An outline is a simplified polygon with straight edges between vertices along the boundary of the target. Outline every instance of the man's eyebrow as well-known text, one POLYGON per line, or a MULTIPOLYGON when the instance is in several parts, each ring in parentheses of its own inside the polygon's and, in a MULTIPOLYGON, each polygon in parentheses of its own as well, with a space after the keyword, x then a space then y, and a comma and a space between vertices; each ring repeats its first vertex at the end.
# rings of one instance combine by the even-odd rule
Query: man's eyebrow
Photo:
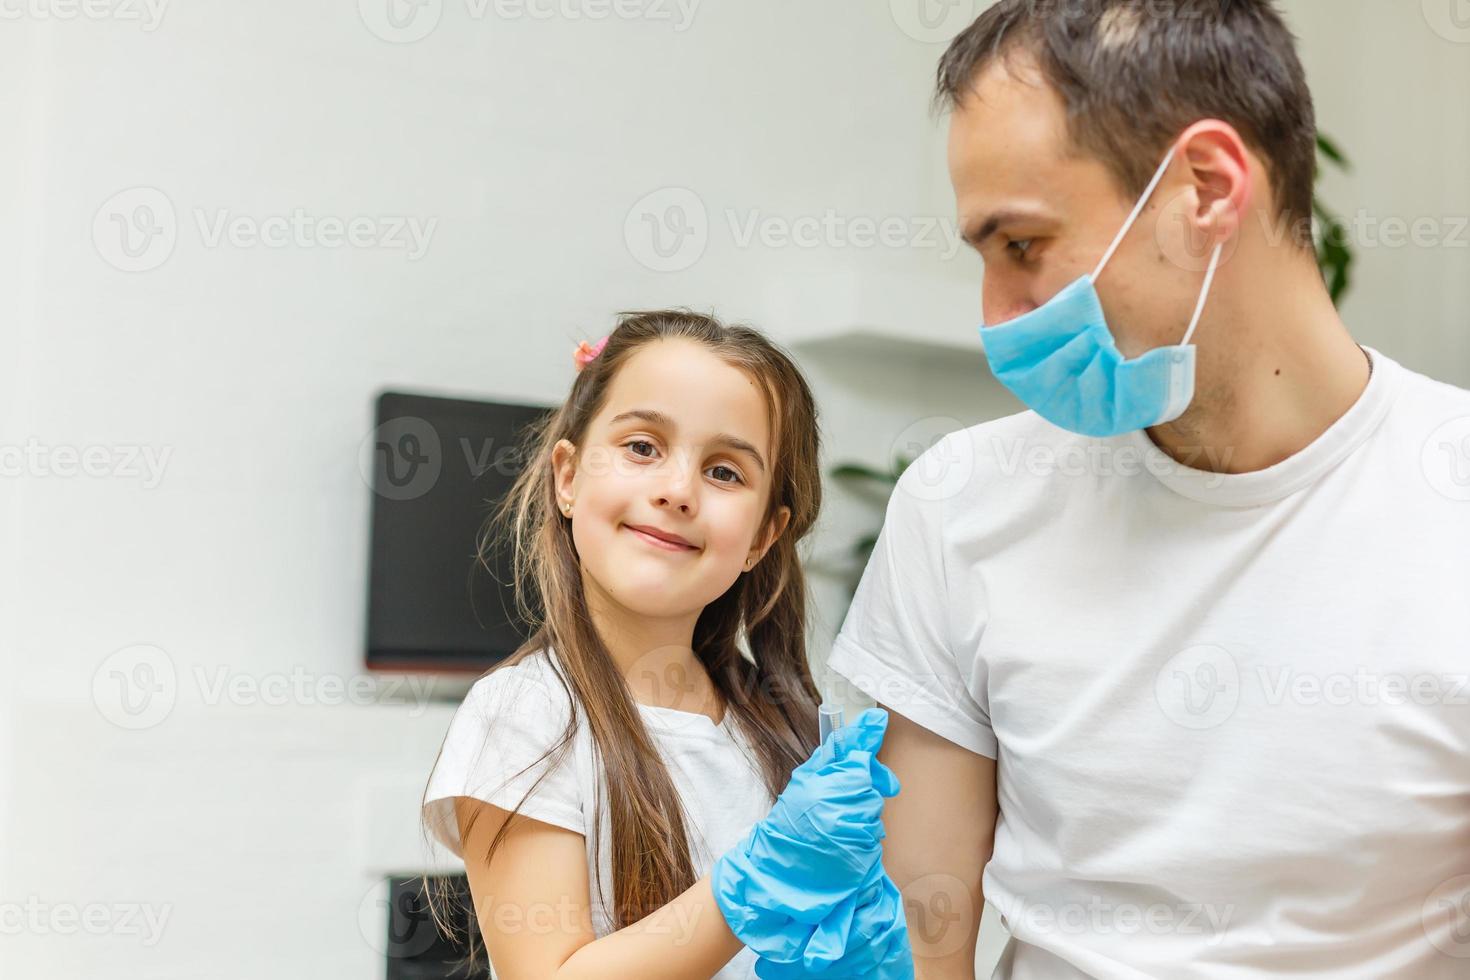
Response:
MULTIPOLYGON (((672 430, 677 428, 673 419, 665 413, 650 409, 635 409, 617 414, 607 423, 611 426, 623 421, 636 419, 672 430)), ((766 471, 766 464, 756 447, 748 441, 733 435, 721 433, 714 438, 714 442, 748 454, 762 471, 766 471)))
POLYGON ((1001 210, 991 214, 977 227, 972 223, 968 225, 963 235, 964 240, 978 252, 985 242, 1002 226, 1028 220, 1038 220, 1042 215, 1015 210, 1001 210))

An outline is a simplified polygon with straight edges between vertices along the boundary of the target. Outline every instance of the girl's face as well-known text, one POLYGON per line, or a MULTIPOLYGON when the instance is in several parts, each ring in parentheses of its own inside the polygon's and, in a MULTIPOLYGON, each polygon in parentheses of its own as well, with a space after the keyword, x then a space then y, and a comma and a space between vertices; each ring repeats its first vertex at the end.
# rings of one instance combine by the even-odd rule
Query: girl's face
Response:
POLYGON ((766 529, 760 526, 770 493, 771 452, 765 403, 756 381, 691 340, 664 340, 646 344, 625 361, 610 386, 605 406, 591 422, 580 447, 563 439, 552 453, 559 507, 572 506, 572 535, 584 572, 619 605, 639 615, 662 618, 696 615, 764 555, 789 520, 789 509, 783 506, 766 529))

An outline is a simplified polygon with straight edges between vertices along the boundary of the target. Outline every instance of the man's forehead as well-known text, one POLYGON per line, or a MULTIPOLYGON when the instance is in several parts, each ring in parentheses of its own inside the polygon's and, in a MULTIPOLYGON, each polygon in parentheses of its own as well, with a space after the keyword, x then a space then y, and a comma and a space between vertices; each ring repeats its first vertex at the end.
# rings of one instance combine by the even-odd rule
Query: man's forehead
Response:
POLYGON ((972 245, 1000 219, 1006 227, 1019 222, 1032 230, 1053 228, 1082 219, 1118 196, 1114 180, 1104 164, 1094 156, 1080 152, 1067 131, 1066 111, 1060 96, 1038 73, 1012 61, 995 63, 980 74, 966 99, 955 109, 950 122, 949 165, 962 233, 972 245))
POLYGON ((995 198, 995 204, 1030 195, 1048 199, 1055 195, 1068 167, 1076 163, 1066 131, 1065 109, 1058 94, 1034 71, 1000 60, 979 74, 963 102, 955 109, 950 122, 949 159, 952 178, 961 196, 995 198))

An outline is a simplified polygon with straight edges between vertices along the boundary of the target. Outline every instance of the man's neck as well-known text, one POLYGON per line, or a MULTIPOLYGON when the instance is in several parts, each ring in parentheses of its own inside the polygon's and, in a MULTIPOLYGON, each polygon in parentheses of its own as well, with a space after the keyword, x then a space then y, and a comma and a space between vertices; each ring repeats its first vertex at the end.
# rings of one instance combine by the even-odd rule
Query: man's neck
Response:
POLYGON ((1194 405, 1177 421, 1147 430, 1156 445, 1179 463, 1199 469, 1236 474, 1262 470, 1286 460, 1314 442, 1359 400, 1368 382, 1372 365, 1365 352, 1349 335, 1321 282, 1303 284, 1300 268, 1294 265, 1267 288, 1258 289, 1199 334, 1199 373, 1194 405))

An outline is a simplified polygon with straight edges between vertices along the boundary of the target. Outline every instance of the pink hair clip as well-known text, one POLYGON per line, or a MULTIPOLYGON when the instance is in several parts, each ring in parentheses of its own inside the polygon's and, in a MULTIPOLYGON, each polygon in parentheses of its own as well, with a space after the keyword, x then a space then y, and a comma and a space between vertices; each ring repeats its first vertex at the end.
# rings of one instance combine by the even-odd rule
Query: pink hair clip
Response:
POLYGON ((609 336, 604 336, 594 344, 590 345, 585 341, 580 342, 574 353, 574 357, 577 372, 580 373, 587 365, 601 354, 609 339, 609 336))

